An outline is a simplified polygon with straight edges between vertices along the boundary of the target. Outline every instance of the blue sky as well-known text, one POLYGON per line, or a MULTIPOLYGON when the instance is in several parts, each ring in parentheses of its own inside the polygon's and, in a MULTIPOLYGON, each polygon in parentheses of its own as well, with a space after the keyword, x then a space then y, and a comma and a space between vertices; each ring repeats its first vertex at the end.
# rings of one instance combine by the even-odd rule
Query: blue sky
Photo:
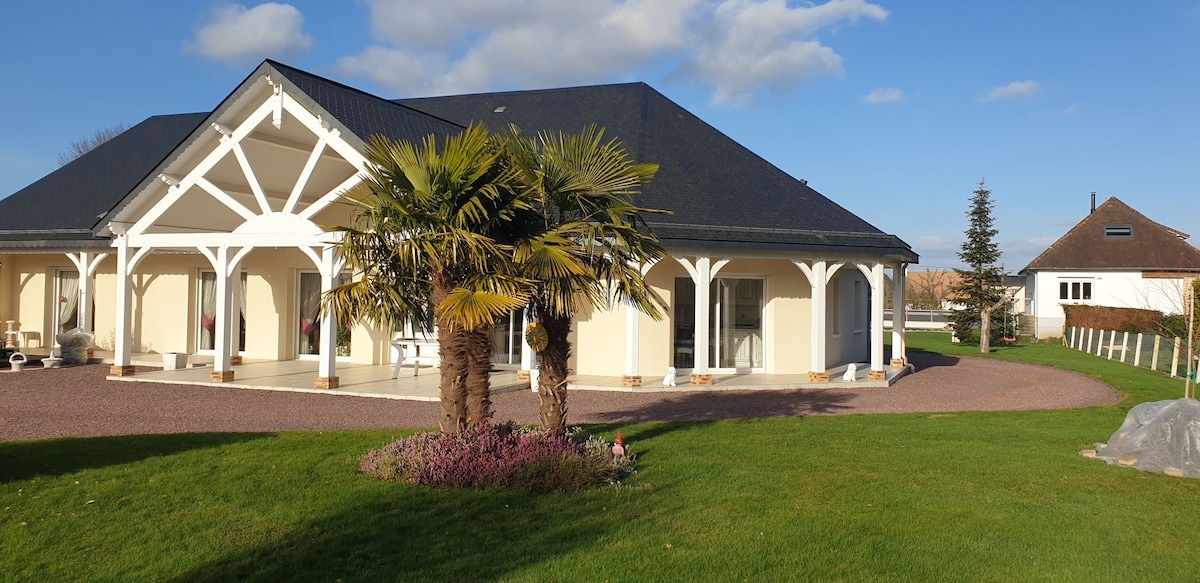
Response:
POLYGON ((881 229, 907 240, 922 255, 921 267, 955 267, 970 193, 982 177, 993 192, 1003 261, 1010 272, 1020 268, 1087 214, 1089 191, 1120 198, 1152 219, 1200 235, 1200 2, 1022 1, 994 2, 836 0, 809 4, 776 0, 380 0, 257 3, 126 1, 111 3, 50 1, 8 4, 0 21, 0 110, 6 113, 0 137, 0 197, 10 194, 55 169, 59 152, 98 129, 120 123, 132 125, 151 115, 211 110, 266 56, 386 97, 643 80, 757 153, 881 229))

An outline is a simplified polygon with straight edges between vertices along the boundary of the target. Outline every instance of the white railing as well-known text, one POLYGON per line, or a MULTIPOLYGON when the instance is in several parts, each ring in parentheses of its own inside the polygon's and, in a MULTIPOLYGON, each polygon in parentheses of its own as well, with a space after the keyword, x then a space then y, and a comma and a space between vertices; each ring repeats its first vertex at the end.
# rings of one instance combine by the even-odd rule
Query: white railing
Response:
POLYGON ((1172 377, 1180 377, 1187 372, 1186 355, 1182 354, 1185 342, 1182 338, 1172 338, 1151 334, 1122 332, 1080 327, 1070 327, 1064 338, 1064 344, 1068 347, 1104 358, 1168 374, 1172 377))

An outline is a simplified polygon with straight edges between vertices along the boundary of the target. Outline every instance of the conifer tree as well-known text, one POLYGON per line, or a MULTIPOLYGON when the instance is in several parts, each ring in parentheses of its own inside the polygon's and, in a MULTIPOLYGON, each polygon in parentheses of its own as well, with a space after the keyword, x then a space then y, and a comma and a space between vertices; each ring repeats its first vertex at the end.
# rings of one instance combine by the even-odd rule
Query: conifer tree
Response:
MULTIPOLYGON (((975 342, 977 338, 977 329, 981 327, 981 316, 986 310, 1004 299, 1003 275, 1000 268, 996 266, 1001 254, 994 238, 998 233, 993 224, 991 192, 986 187, 982 179, 971 199, 969 210, 965 213, 969 220, 969 227, 965 232, 966 238, 958 254, 960 259, 968 268, 955 270, 960 280, 951 287, 956 303, 966 307, 951 314, 951 324, 956 335, 962 342, 975 342)), ((999 340, 1005 333, 1005 311, 993 309, 990 313, 992 323, 989 340, 999 340)))

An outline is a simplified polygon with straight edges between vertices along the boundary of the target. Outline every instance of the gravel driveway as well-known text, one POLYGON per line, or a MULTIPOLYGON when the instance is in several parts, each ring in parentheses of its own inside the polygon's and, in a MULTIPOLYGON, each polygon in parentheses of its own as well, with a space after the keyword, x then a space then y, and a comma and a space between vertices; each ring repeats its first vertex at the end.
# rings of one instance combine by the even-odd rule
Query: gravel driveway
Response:
MULTIPOLYGON (((58 370, 32 370, 21 373, 0 372, 0 440, 158 433, 207 432, 254 432, 383 428, 425 428, 435 426, 439 408, 437 403, 240 389, 106 381, 107 365, 91 365, 58 370)), ((1051 368, 979 358, 962 358, 923 354, 912 357, 918 371, 888 388, 844 388, 758 391, 738 390, 687 393, 645 393, 573 391, 569 399, 569 420, 574 423, 706 420, 774 416, 1074 408, 1117 403, 1122 397, 1115 389, 1087 376, 1051 368)), ((495 419, 513 419, 522 423, 537 423, 537 396, 530 391, 493 395, 495 419)))

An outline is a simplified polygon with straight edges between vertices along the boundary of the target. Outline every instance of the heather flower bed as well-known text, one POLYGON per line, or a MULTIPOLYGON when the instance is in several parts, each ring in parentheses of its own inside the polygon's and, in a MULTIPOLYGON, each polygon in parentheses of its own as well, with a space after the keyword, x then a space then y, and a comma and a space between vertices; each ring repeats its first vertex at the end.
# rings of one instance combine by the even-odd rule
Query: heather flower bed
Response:
POLYGON ((541 493, 579 491, 595 485, 618 483, 633 471, 635 459, 630 455, 614 455, 611 444, 575 428, 563 436, 550 435, 539 430, 519 427, 512 422, 497 424, 480 424, 455 434, 433 432, 416 434, 367 453, 361 461, 360 468, 363 473, 382 479, 443 487, 486 489, 502 488, 541 493))

